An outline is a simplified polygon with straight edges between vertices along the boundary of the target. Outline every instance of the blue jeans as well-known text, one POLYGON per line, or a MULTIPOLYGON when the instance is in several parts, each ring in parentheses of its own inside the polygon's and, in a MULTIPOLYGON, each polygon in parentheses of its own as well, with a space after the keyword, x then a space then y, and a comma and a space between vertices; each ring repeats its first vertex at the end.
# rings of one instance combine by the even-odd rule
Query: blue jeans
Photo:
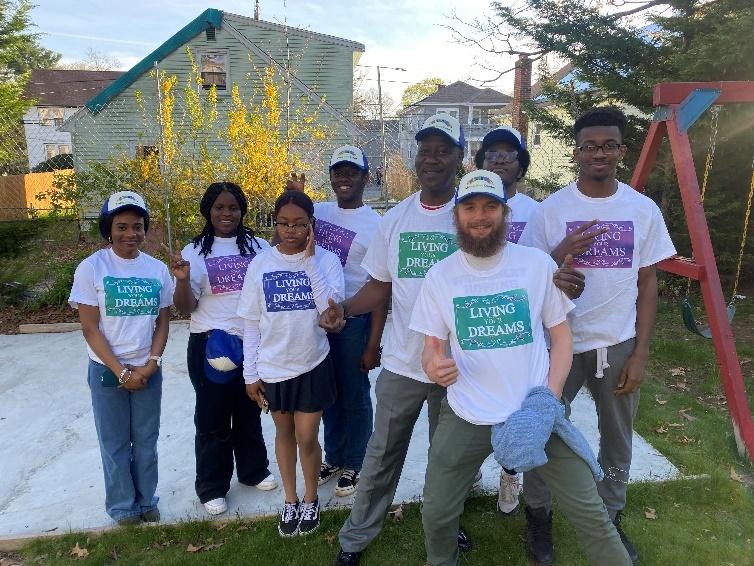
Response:
POLYGON ((371 318, 368 314, 347 319, 344 329, 339 334, 328 334, 337 385, 337 397, 334 405, 323 412, 325 461, 331 465, 361 471, 367 443, 372 432, 373 422, 373 412, 368 375, 360 371, 360 360, 368 340, 371 323, 371 318))
POLYGON ((91 392, 93 412, 103 466, 106 496, 105 506, 108 514, 115 521, 142 514, 156 507, 159 499, 155 495, 158 479, 157 443, 159 432, 162 385, 162 376, 160 368, 150 379, 146 387, 139 391, 131 392, 123 388, 102 386, 101 376, 107 370, 106 366, 90 360, 88 371, 88 381, 91 392))

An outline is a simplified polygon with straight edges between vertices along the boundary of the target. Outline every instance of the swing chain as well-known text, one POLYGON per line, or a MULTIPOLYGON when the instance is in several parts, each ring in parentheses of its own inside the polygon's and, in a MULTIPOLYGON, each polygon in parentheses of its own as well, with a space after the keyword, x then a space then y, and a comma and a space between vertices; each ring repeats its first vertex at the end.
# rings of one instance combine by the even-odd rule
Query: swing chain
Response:
POLYGON ((704 200, 710 174, 716 150, 716 145, 718 134, 718 128, 720 108, 719 104, 712 107, 711 112, 712 117, 711 124, 710 136, 704 170, 700 198, 702 204, 704 200))
POLYGON ((736 273, 734 280, 731 302, 732 303, 736 300, 738 289, 744 254, 752 206, 752 202, 754 199, 754 158, 752 164, 752 172, 745 214, 741 240, 739 250, 736 273))

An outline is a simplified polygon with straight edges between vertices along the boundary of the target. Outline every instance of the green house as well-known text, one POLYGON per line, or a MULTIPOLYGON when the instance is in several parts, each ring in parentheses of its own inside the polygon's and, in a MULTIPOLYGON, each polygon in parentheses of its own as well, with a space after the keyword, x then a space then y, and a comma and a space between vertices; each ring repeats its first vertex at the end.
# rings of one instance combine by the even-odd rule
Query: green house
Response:
MULTIPOLYGON (((243 97, 260 98, 261 74, 271 67, 283 78, 286 86, 283 98, 290 99, 288 118, 316 112, 317 120, 327 129, 328 137, 321 144, 322 153, 327 154, 332 148, 359 138, 360 132, 352 121, 353 71, 365 46, 353 41, 216 10, 207 9, 104 90, 89 100, 83 108, 65 122, 61 129, 71 132, 75 169, 84 170, 93 162, 104 162, 120 155, 132 156, 159 150, 160 120, 145 120, 145 115, 156 116, 159 100, 155 70, 162 77, 177 76, 176 90, 181 91, 192 72, 192 58, 204 82, 197 90, 206 92, 212 84, 216 88, 220 122, 231 101, 231 86, 237 83, 243 97)), ((186 119, 186 112, 177 103, 173 113, 176 122, 186 119)), ((222 151, 222 140, 216 139, 212 142, 222 151)))

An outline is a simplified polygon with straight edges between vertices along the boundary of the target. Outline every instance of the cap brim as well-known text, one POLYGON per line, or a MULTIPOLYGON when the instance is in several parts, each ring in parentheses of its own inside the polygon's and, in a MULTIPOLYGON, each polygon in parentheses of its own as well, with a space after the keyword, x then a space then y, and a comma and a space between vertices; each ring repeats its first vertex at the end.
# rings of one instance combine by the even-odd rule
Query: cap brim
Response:
POLYGON ((441 135, 445 137, 450 140, 452 144, 463 149, 461 142, 457 140, 445 131, 441 129, 432 127, 420 130, 415 136, 415 139, 417 142, 422 140, 431 135, 441 135))
POLYGON ((135 204, 130 203, 128 204, 124 204, 107 211, 107 215, 112 215, 124 210, 130 210, 128 209, 139 211, 148 216, 148 210, 140 206, 135 204))
POLYGON ((368 167, 364 167, 364 166, 352 161, 348 160, 341 160, 330 165, 329 168, 331 170, 339 165, 345 164, 349 164, 354 166, 358 168, 360 170, 364 172, 369 171, 368 167))
POLYGON ((473 192, 467 193, 462 196, 456 196, 455 203, 457 204, 469 198, 476 196, 486 196, 497 200, 503 204, 507 204, 507 198, 501 198, 500 195, 488 192, 479 191, 477 192, 473 192))
POLYGON ((490 132, 483 138, 482 149, 484 150, 494 143, 501 142, 505 142, 509 143, 520 150, 525 149, 523 145, 513 133, 505 130, 495 131, 490 132))

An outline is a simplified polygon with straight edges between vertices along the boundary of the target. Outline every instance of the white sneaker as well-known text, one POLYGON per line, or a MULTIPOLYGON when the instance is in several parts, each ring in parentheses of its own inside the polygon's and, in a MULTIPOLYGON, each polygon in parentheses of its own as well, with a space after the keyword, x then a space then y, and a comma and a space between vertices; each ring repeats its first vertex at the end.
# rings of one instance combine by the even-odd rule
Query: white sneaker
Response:
POLYGON ((519 494, 521 490, 518 474, 511 475, 501 469, 500 479, 498 501, 498 511, 504 516, 512 515, 517 509, 519 502, 519 494))
POLYGON ((263 491, 268 491, 276 489, 278 487, 278 483, 276 479, 272 474, 267 474, 269 475, 253 487, 263 491))
POLYGON ((226 512, 228 508, 225 497, 221 497, 206 502, 203 504, 206 511, 211 515, 218 515, 226 512))

